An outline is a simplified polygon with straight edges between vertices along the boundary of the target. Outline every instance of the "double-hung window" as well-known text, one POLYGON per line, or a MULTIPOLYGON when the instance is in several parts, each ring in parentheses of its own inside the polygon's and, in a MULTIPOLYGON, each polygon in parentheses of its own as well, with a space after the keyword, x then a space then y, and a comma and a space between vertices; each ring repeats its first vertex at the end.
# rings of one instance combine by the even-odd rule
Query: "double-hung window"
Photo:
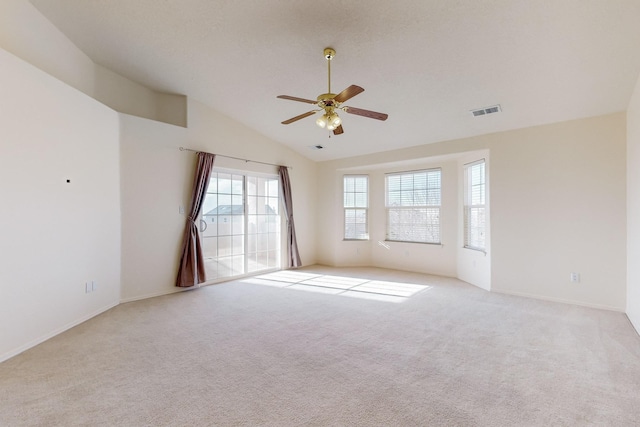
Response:
POLYGON ((429 243, 438 244, 441 242, 440 231, 441 181, 441 168, 425 170, 386 174, 386 195, 387 227, 386 240, 393 241, 429 243))
POLYGON ((368 229, 368 176, 364 175, 345 175, 344 178, 344 240, 366 240, 369 238, 368 229))
POLYGON ((486 231, 485 215, 486 211, 486 201, 485 160, 481 160, 465 165, 464 171, 464 247, 484 251, 486 247, 485 237, 486 231))

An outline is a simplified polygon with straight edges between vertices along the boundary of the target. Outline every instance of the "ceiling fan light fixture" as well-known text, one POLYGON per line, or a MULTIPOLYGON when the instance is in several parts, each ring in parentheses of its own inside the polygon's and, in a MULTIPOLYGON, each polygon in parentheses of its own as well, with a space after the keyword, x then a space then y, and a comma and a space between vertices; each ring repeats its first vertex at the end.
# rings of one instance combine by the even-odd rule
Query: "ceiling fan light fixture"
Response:
POLYGON ((335 127, 333 128, 340 126, 342 122, 340 117, 335 113, 332 113, 329 117, 329 123, 335 127))
POLYGON ((328 119, 326 114, 321 115, 316 121, 316 124, 321 128, 326 128, 329 123, 328 119))

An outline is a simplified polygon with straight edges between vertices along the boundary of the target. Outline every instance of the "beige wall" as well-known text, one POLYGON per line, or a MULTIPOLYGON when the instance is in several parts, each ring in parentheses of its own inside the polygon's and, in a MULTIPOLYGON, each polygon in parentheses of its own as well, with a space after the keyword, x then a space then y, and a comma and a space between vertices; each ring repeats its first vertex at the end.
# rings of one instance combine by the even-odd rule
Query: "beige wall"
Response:
POLYGON ((640 332, 640 78, 634 90, 627 112, 627 225, 627 301, 626 308, 627 314, 636 329, 640 332))
POLYGON ((52 336, 117 304, 120 296, 119 126, 117 113, 0 48, 0 83, 2 90, 0 105, 0 189, 3 208, 0 213, 0 253, 2 260, 0 276, 0 362, 52 336), (98 286, 94 292, 85 293, 85 283, 93 281, 98 286))
MULTIPOLYGON (((483 266, 479 274, 491 274, 491 290, 520 295, 618 310, 625 310, 625 273, 626 215, 625 114, 619 113, 610 115, 421 146, 323 163, 320 167, 321 180, 330 184, 321 192, 319 203, 334 212, 339 212, 341 186, 338 177, 344 169, 367 169, 368 165, 407 161, 480 150, 489 150, 491 229, 490 266, 483 266), (570 283, 570 272, 580 273, 580 283, 570 283)), ((318 256, 320 261, 329 264, 336 264, 335 253, 340 253, 343 243, 338 240, 342 218, 334 214, 332 218, 320 218, 320 225, 326 232, 320 235, 318 256)), ((423 271, 424 257, 417 257, 413 262, 393 264, 414 271, 423 271)), ((455 274, 462 275, 459 269, 455 274)))
MULTIPOLYGON (((125 115, 121 117, 122 236, 122 300, 127 301, 179 291, 175 284, 180 245, 186 217, 178 212, 180 204, 188 209, 196 155, 190 152, 180 152, 178 148, 183 147, 231 156, 290 166, 296 227, 303 265, 315 264, 316 214, 315 190, 316 182, 316 164, 280 144, 272 141, 198 102, 189 101, 189 129, 125 115)), ((277 167, 217 157, 214 167, 277 174, 277 167)))

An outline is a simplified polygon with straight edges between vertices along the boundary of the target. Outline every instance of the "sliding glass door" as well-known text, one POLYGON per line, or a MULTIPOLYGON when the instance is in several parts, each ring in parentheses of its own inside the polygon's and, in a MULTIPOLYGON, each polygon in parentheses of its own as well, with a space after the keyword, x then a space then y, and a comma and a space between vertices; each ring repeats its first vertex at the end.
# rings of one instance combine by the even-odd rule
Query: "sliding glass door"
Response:
POLYGON ((201 233, 207 276, 207 280, 213 280, 239 276, 266 270, 278 269, 280 265, 280 231, 281 219, 279 213, 278 177, 235 172, 214 171, 211 175, 200 220, 201 233))

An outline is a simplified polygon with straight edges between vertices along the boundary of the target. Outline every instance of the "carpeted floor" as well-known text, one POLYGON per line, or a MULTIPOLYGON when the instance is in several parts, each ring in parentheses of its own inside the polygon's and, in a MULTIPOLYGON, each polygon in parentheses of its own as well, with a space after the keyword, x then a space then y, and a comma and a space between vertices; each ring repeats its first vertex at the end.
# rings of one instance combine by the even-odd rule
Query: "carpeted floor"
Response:
POLYGON ((300 426, 631 426, 640 424, 640 339, 623 314, 490 293, 454 279, 379 269, 334 269, 316 267, 298 270, 299 276, 278 275, 223 283, 188 292, 123 304, 0 365, 0 426, 300 426))

